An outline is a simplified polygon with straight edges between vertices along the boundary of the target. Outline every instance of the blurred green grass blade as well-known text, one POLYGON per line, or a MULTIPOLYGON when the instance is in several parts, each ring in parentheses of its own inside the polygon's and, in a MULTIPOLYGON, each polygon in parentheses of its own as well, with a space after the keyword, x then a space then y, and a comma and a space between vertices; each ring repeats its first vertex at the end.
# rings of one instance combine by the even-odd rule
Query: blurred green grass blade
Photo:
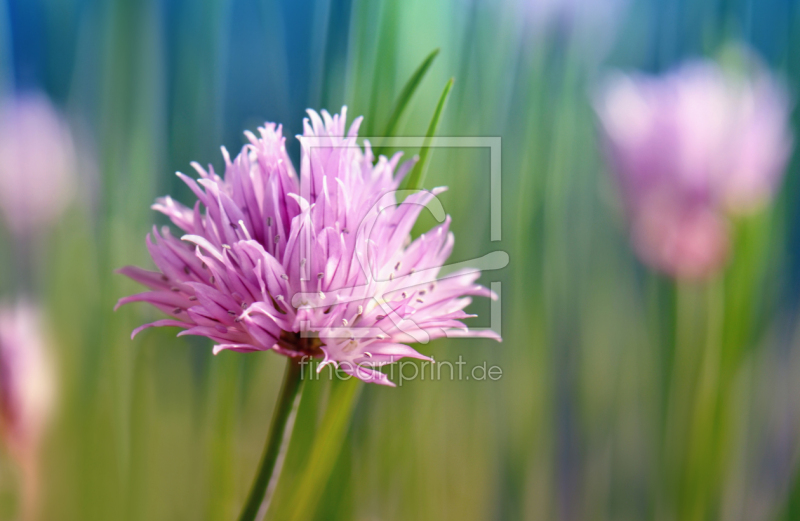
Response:
POLYGON ((288 504, 292 511, 289 515, 283 515, 277 518, 295 521, 304 521, 312 519, 329 478, 338 458, 348 430, 352 414, 363 384, 354 377, 344 381, 338 380, 334 381, 327 409, 323 418, 308 459, 309 463, 299 479, 292 499, 288 504))
MULTIPOLYGON (((414 72, 402 89, 391 114, 383 135, 385 137, 389 137, 394 135, 400 120, 421 82, 440 51, 438 47, 432 51, 422 62, 414 72)), ((386 147, 381 147, 375 150, 375 157, 385 153, 386 147)))
POLYGON ((412 170, 407 181, 406 188, 412 190, 416 190, 421 188, 424 180, 430 158, 431 149, 430 144, 438 128, 439 123, 451 90, 454 83, 454 78, 450 78, 446 84, 437 104, 436 108, 427 131, 425 140, 420 151, 419 160, 412 170))
POLYGON ((394 72, 396 68, 398 52, 397 47, 400 4, 399 0, 388 0, 383 7, 381 15, 381 21, 372 80, 372 87, 368 112, 369 116, 366 120, 365 136, 373 136, 376 128, 376 123, 380 118, 379 114, 383 114, 382 108, 387 107, 391 103, 391 99, 387 99, 387 94, 394 91, 395 85, 395 79, 394 72))

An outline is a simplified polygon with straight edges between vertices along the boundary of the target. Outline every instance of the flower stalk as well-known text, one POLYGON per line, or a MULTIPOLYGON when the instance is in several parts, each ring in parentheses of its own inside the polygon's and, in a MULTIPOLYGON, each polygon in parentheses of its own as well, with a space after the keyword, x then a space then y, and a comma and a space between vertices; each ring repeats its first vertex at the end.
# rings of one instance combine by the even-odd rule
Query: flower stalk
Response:
POLYGON ((280 475, 284 458, 291 436, 302 389, 302 367, 298 358, 290 357, 287 361, 283 382, 273 415, 263 454, 247 499, 238 521, 253 521, 257 519, 262 519, 267 510, 280 475))

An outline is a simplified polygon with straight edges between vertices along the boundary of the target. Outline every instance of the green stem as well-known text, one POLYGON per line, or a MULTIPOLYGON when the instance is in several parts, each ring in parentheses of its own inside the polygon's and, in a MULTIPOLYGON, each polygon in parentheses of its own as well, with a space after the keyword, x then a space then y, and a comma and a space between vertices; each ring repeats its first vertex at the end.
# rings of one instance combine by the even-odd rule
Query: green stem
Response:
POLYGON ((288 358, 281 390, 273 415, 269 433, 260 464, 245 505, 238 521, 253 521, 263 517, 267 509, 281 471, 283 459, 281 455, 285 454, 294 424, 298 404, 300 400, 302 384, 302 366, 298 358, 288 358))
POLYGON ((675 329, 672 362, 668 384, 663 424, 662 485, 661 498, 657 499, 657 519, 681 518, 684 503, 686 455, 690 441, 687 431, 693 400, 694 383, 699 355, 698 328, 702 323, 702 317, 698 318, 698 288, 678 282, 675 289, 675 329))
POLYGON ((718 424, 718 415, 720 403, 725 391, 720 387, 720 376, 722 347, 721 343, 724 326, 724 292, 721 280, 717 279, 708 283, 706 289, 705 338, 695 384, 692 416, 687 419, 690 436, 686 456, 686 467, 687 477, 685 481, 691 491, 687 503, 687 516, 682 519, 704 519, 708 517, 709 508, 714 508, 716 496, 719 490, 719 462, 715 455, 723 452, 728 437, 720 436, 722 424, 718 424))
POLYGON ((307 466, 294 490, 290 506, 293 510, 291 515, 283 515, 279 518, 294 521, 301 521, 312 519, 327 484, 342 451, 351 420, 363 383, 353 378, 342 381, 334 381, 328 407, 319 428, 308 460, 315 464, 307 466))

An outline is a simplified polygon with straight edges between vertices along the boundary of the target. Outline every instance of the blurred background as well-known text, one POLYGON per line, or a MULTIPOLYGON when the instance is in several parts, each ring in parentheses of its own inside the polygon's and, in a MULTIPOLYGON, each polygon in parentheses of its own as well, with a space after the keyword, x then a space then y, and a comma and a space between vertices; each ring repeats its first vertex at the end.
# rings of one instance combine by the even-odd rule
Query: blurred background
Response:
MULTIPOLYGON (((396 389, 364 384, 331 477, 307 510, 314 519, 526 519, 537 520, 800 519, 800 403, 800 337, 796 334, 800 277, 800 190, 795 153, 790 156, 773 198, 756 212, 729 222, 730 250, 724 265, 708 280, 675 280, 640 261, 629 239, 628 213, 606 153, 594 103, 600 83, 612 69, 661 76, 693 58, 720 59, 731 45, 745 46, 786 88, 789 100, 800 100, 800 6, 793 0, 300 0, 0 0, 0 95, 5 101, 0 144, 0 185, 0 299, 8 308, 23 302, 38 309, 34 336, 40 336, 50 369, 22 380, 46 379, 33 423, 37 443, 21 448, 7 425, 0 467, 0 519, 106 520, 235 519, 260 456, 285 361, 272 353, 212 355, 209 339, 176 337, 174 328, 151 329, 130 340, 131 330, 159 314, 143 304, 112 311, 118 298, 140 290, 113 270, 127 264, 152 267, 143 239, 153 225, 167 222, 148 207, 164 193, 188 204, 194 199, 173 172, 188 172, 190 160, 222 167, 220 144, 235 152, 245 143, 242 132, 266 121, 282 122, 287 136, 301 133, 305 108, 365 115, 364 135, 383 129, 403 84, 432 49, 441 49, 396 133, 423 136, 446 80, 456 80, 438 135, 502 137, 502 240, 490 242, 489 150, 436 149, 425 184, 451 186, 442 198, 457 238, 452 261, 469 260, 498 249, 509 252, 509 267, 482 275, 481 283, 502 282, 502 345, 488 340, 442 340, 420 348, 437 359, 501 366, 499 381, 411 381, 396 389), (26 102, 34 116, 18 119, 26 102)), ((295 434, 269 518, 287 518, 309 451, 332 393, 325 379, 307 383, 295 434)), ((474 302, 475 326, 489 326, 489 302, 474 302)), ((0 367, 0 392, 13 380, 0 367)), ((289 138, 289 153, 297 161, 299 144, 289 138)), ((798 135, 797 116, 790 112, 791 133, 798 135)), ((434 222, 422 218, 418 233, 434 222)))

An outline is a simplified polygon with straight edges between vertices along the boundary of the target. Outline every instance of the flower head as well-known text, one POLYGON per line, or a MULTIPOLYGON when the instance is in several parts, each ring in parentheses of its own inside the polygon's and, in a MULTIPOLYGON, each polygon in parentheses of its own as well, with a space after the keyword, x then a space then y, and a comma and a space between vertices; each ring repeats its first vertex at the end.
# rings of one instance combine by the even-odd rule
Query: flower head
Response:
POLYGON ((439 226, 412 241, 409 233, 421 210, 444 190, 398 192, 399 182, 414 162, 398 166, 400 155, 375 159, 367 142, 363 151, 356 143, 360 117, 346 130, 345 108, 339 116, 310 111, 304 125, 299 179, 285 150, 281 127, 270 123, 259 129, 260 136, 245 132, 249 142, 233 160, 224 148, 225 167, 224 178, 193 163, 201 178, 197 181, 178 173, 198 198, 192 209, 164 196, 152 207, 168 216, 184 234, 179 240, 166 228, 147 237, 148 248, 159 273, 128 266, 119 271, 153 290, 121 299, 117 305, 146 300, 172 317, 139 327, 134 333, 151 326, 177 326, 186 330, 179 334, 202 335, 215 340, 214 353, 227 349, 242 352, 273 350, 284 355, 324 357, 324 363, 334 363, 362 380, 392 385, 382 372, 373 369, 404 357, 427 358, 406 344, 447 336, 497 336, 491 333, 469 331, 460 320, 470 316, 463 311, 473 295, 494 296, 489 290, 474 283, 481 273, 468 269, 439 278, 439 271, 451 252, 454 240, 448 216, 439 226))
POLYGON ((699 278, 714 272, 725 262, 729 248, 727 216, 748 214, 766 203, 774 195, 792 147, 788 123, 789 105, 785 91, 777 81, 755 63, 753 74, 732 73, 711 61, 690 62, 662 77, 616 75, 608 80, 598 99, 597 106, 607 147, 631 224, 634 245, 642 259, 655 268, 678 277, 699 278))
POLYGON ((72 137, 69 128, 48 99, 43 94, 25 94, 0 100, 0 208, 11 230, 18 235, 23 235, 41 228, 57 219, 69 200, 72 190, 76 160, 72 137))

